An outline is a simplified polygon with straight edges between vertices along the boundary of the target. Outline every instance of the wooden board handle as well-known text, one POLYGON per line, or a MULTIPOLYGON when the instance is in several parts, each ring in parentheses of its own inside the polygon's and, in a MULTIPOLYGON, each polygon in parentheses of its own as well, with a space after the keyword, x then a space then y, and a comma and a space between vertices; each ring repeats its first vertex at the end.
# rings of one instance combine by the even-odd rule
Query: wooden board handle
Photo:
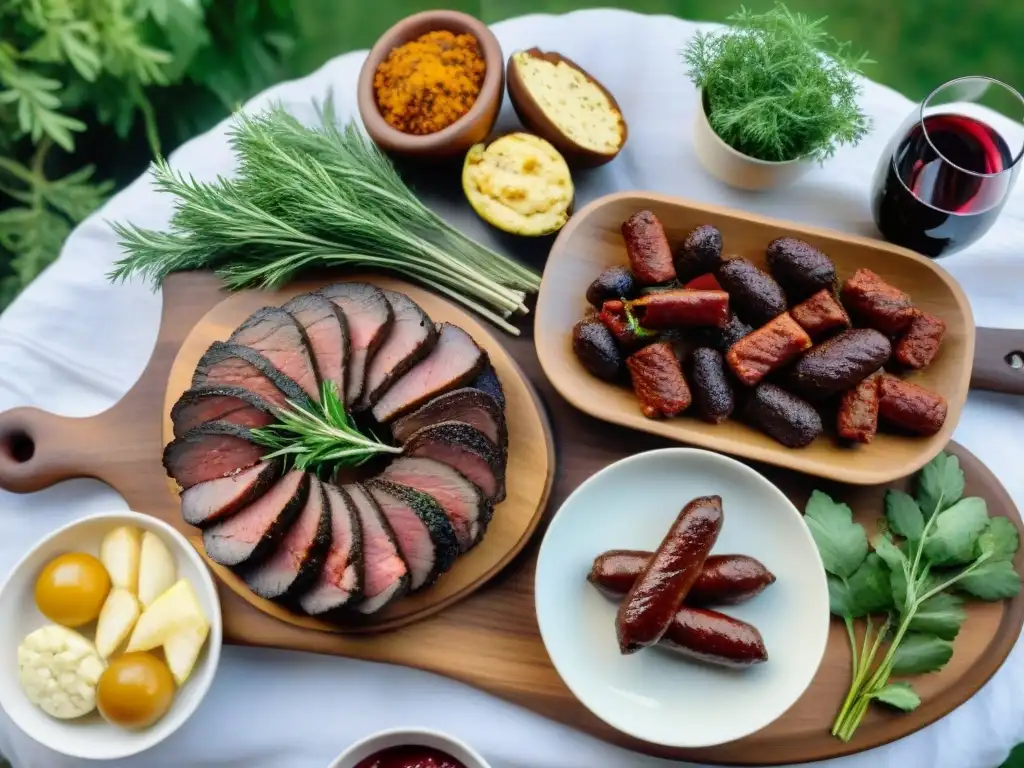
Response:
POLYGON ((1024 395, 1024 329, 1009 329, 977 328, 975 354, 970 388, 1024 395))
POLYGON ((83 418, 63 417, 32 407, 22 407, 0 413, 0 487, 16 493, 28 493, 41 490, 64 480, 80 477, 101 477, 98 472, 104 437, 96 417, 83 418))

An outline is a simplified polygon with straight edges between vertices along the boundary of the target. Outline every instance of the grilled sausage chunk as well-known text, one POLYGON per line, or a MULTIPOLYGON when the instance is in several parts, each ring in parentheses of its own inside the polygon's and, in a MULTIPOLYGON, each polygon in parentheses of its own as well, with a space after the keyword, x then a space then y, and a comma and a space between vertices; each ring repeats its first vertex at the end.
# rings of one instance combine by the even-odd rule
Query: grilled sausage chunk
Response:
MULTIPOLYGON (((685 605, 731 605, 741 603, 759 594, 777 579, 760 561, 745 555, 728 554, 724 555, 711 555, 705 560, 702 570, 684 600, 685 605)), ((648 551, 632 550, 610 550, 596 557, 587 579, 606 596, 618 598, 627 593, 642 573, 654 553, 648 551)))
POLYGON ((820 400, 854 387, 861 381, 884 364, 891 354, 891 344, 885 336, 873 329, 850 329, 813 348, 797 361, 789 377, 793 390, 812 400, 820 400))
POLYGON ((630 374, 633 387, 645 416, 649 418, 659 418, 675 416, 684 411, 691 403, 692 397, 682 372, 680 364, 670 344, 666 342, 659 342, 645 347, 627 358, 626 364, 630 374))
POLYGON ((851 324, 848 314, 831 291, 823 289, 790 309, 790 313, 794 320, 815 340, 819 341, 827 337, 837 330, 850 328, 851 324))
POLYGON ((777 441, 790 448, 800 448, 809 444, 823 432, 823 426, 820 416, 813 406, 796 396, 770 383, 761 383, 755 389, 745 405, 744 414, 747 420, 777 441))
POLYGON ((842 286, 841 296, 845 306, 858 322, 888 335, 898 334, 909 326, 914 316, 914 310, 909 295, 887 283, 878 275, 870 270, 862 268, 857 270, 842 286))
POLYGON ((620 300, 610 300, 603 303, 599 318, 614 338, 616 342, 623 351, 628 353, 656 340, 657 333, 641 326, 626 304, 620 300))
POLYGON ((689 358, 689 382, 692 392, 695 411, 700 418, 711 423, 720 423, 730 416, 735 406, 735 397, 726 370, 722 354, 716 350, 705 347, 694 349, 689 358))
POLYGON ((674 260, 676 274, 679 281, 685 283, 696 277, 712 272, 718 267, 721 260, 723 241, 721 233, 717 228, 712 225, 705 224, 698 227, 689 233, 685 239, 681 248, 676 252, 674 260))
POLYGON ((768 655, 760 632, 752 625, 713 610, 683 606, 676 614, 658 645, 690 658, 716 665, 739 669, 768 661, 768 655))
POLYGON ((946 418, 948 408, 946 400, 940 395, 922 387, 889 374, 884 374, 880 377, 879 388, 879 414, 882 419, 902 429, 919 435, 930 436, 936 434, 942 427, 946 418))
POLYGON ((765 324, 787 310, 787 302, 781 286, 768 274, 746 259, 740 258, 733 258, 721 263, 716 272, 716 277, 723 289, 729 293, 732 310, 740 319, 757 327, 765 324))
POLYGON ((605 301, 616 299, 629 299, 637 296, 637 287, 632 273, 626 267, 616 266, 605 270, 591 283, 586 292, 586 299, 595 308, 600 309, 605 301))
POLYGON ((719 496, 696 497, 684 507, 656 551, 620 606, 616 619, 616 626, 620 653, 629 654, 658 642, 669 628, 680 606, 702 570, 705 561, 721 530, 723 519, 721 500, 719 496))
POLYGON ((592 317, 581 320, 574 326, 572 340, 574 352, 581 363, 591 374, 605 380, 614 380, 622 370, 622 357, 614 337, 604 324, 592 317))
POLYGON ((662 329, 683 326, 706 326, 723 327, 729 320, 729 294, 723 291, 711 291, 679 289, 649 294, 629 302, 628 306, 644 327, 655 329, 662 329))
POLYGON ((622 224, 621 228, 633 276, 639 285, 652 285, 673 280, 676 276, 673 264, 672 254, 663 225, 653 211, 645 210, 633 214, 622 224))
POLYGON ((837 433, 841 439, 867 444, 872 441, 877 431, 879 410, 879 375, 873 374, 862 381, 855 387, 843 393, 837 416, 837 433))
POLYGON ((772 274, 782 286, 791 301, 801 301, 822 290, 833 292, 837 286, 837 276, 834 264, 825 254, 804 241, 789 237, 783 237, 770 242, 767 251, 767 263, 772 274))
POLYGON ((916 309, 913 318, 906 332, 897 344, 894 352, 896 360, 903 366, 914 369, 922 369, 930 365, 939 350, 946 328, 944 321, 936 316, 916 309))
POLYGON ((735 376, 745 385, 753 386, 760 382, 767 374, 784 366, 812 346, 812 341, 805 331, 796 323, 788 313, 784 313, 734 344, 726 353, 726 359, 735 376))

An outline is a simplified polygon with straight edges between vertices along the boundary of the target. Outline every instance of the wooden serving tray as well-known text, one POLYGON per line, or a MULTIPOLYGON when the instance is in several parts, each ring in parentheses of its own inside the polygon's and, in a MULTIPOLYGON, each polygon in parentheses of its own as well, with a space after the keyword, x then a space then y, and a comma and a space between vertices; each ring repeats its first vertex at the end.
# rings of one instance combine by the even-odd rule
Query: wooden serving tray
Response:
MULTIPOLYGON (((296 626, 265 614, 224 586, 221 590, 225 638, 233 643, 303 650, 392 663, 435 672, 464 682, 603 739, 636 751, 698 762, 749 765, 789 764, 823 759, 860 751, 906 736, 941 717, 971 697, 1003 663, 1024 624, 1024 596, 999 604, 971 604, 951 662, 942 672, 914 679, 924 704, 911 714, 889 714, 873 708, 852 742, 843 745, 827 733, 849 682, 849 653, 843 628, 834 622, 826 655, 813 685, 790 711, 764 730, 731 744, 696 750, 669 750, 628 738, 596 719, 575 700, 550 664, 538 633, 532 597, 538 534, 502 572, 475 593, 432 616, 394 631, 371 635, 339 635, 296 626)), ((109 411, 84 419, 63 418, 35 409, 17 409, 0 414, 0 487, 21 492, 37 490, 71 477, 92 476, 108 482, 123 495, 132 508, 172 520, 179 514, 159 461, 162 444, 162 412, 170 368, 196 322, 225 298, 213 276, 203 273, 173 275, 165 284, 163 321, 153 357, 136 386, 109 411), (106 452, 100 457, 93 448, 102 441, 106 452)), ((629 454, 673 444, 668 440, 604 423, 571 407, 557 395, 541 373, 530 338, 502 337, 501 342, 536 387, 551 416, 559 466, 548 507, 550 515, 579 483, 609 463, 629 454)), ((756 466, 802 508, 812 488, 819 488, 852 505, 861 521, 872 521, 882 509, 883 486, 845 486, 772 467, 756 466)), ((985 496, 992 514, 1008 516, 1021 529, 1020 519, 1009 496, 989 470, 962 447, 950 443, 965 469, 968 494, 985 496)), ((1024 568, 1024 550, 1016 559, 1018 569, 1024 568)))
POLYGON ((888 243, 731 209, 653 193, 621 192, 599 198, 574 215, 558 236, 547 261, 537 307, 536 346, 541 365, 558 392, 579 408, 598 418, 699 446, 850 483, 873 484, 886 482, 908 475, 923 466, 950 440, 968 392, 975 349, 975 328, 970 305, 959 284, 932 260, 888 243), (626 218, 646 208, 655 212, 664 225, 670 243, 677 248, 689 232, 701 224, 712 224, 722 231, 725 256, 739 255, 764 268, 766 247, 774 239, 789 235, 804 240, 825 252, 834 262, 841 282, 860 268, 869 268, 890 283, 910 294, 916 306, 945 320, 947 328, 940 354, 927 369, 907 378, 946 397, 949 412, 941 431, 927 438, 880 433, 869 446, 842 447, 827 433, 805 448, 793 451, 735 419, 714 425, 689 417, 652 421, 641 414, 631 389, 597 379, 583 368, 571 350, 572 328, 590 308, 583 295, 591 281, 606 268, 629 264, 620 229, 626 218))

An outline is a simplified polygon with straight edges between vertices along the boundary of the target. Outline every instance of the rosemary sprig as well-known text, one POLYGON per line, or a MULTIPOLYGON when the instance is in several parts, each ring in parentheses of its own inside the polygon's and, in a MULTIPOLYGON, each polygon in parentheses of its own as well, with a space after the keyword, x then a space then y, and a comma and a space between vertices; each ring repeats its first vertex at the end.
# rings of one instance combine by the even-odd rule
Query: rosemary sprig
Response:
POLYGON ((321 402, 317 404, 299 404, 291 401, 290 407, 277 411, 278 423, 251 430, 252 440, 272 450, 263 459, 283 458, 290 468, 313 471, 318 474, 329 475, 337 468, 359 466, 380 453, 400 454, 403 449, 382 443, 373 436, 366 436, 359 431, 346 411, 334 382, 326 381, 321 385, 321 402))
POLYGON ((330 99, 317 108, 321 125, 306 127, 279 105, 257 116, 239 114, 230 131, 230 142, 240 161, 237 177, 202 183, 172 170, 164 160, 157 160, 152 173, 157 188, 176 198, 169 231, 146 230, 131 224, 113 224, 125 253, 109 277, 117 281, 138 274, 158 283, 175 271, 207 268, 216 270, 230 289, 280 286, 308 267, 359 267, 397 272, 429 286, 484 315, 510 333, 519 332, 504 320, 515 313, 526 313, 525 297, 540 287, 538 274, 464 236, 425 206, 404 183, 387 157, 351 122, 340 128, 330 99))

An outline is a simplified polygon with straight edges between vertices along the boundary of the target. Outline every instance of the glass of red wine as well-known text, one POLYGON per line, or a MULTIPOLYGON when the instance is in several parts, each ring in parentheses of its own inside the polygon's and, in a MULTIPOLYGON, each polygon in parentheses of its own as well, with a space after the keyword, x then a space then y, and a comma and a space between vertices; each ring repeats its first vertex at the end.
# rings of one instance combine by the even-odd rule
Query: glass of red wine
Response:
POLYGON ((1019 123, 1024 116, 1024 97, 1012 87, 991 78, 975 76, 956 79, 937 88, 908 116, 884 153, 874 176, 872 208, 875 222, 885 239, 933 258, 951 254, 975 242, 991 227, 1008 198, 1021 166, 1024 143, 1019 137, 1012 142, 985 121, 993 108, 1019 123))

